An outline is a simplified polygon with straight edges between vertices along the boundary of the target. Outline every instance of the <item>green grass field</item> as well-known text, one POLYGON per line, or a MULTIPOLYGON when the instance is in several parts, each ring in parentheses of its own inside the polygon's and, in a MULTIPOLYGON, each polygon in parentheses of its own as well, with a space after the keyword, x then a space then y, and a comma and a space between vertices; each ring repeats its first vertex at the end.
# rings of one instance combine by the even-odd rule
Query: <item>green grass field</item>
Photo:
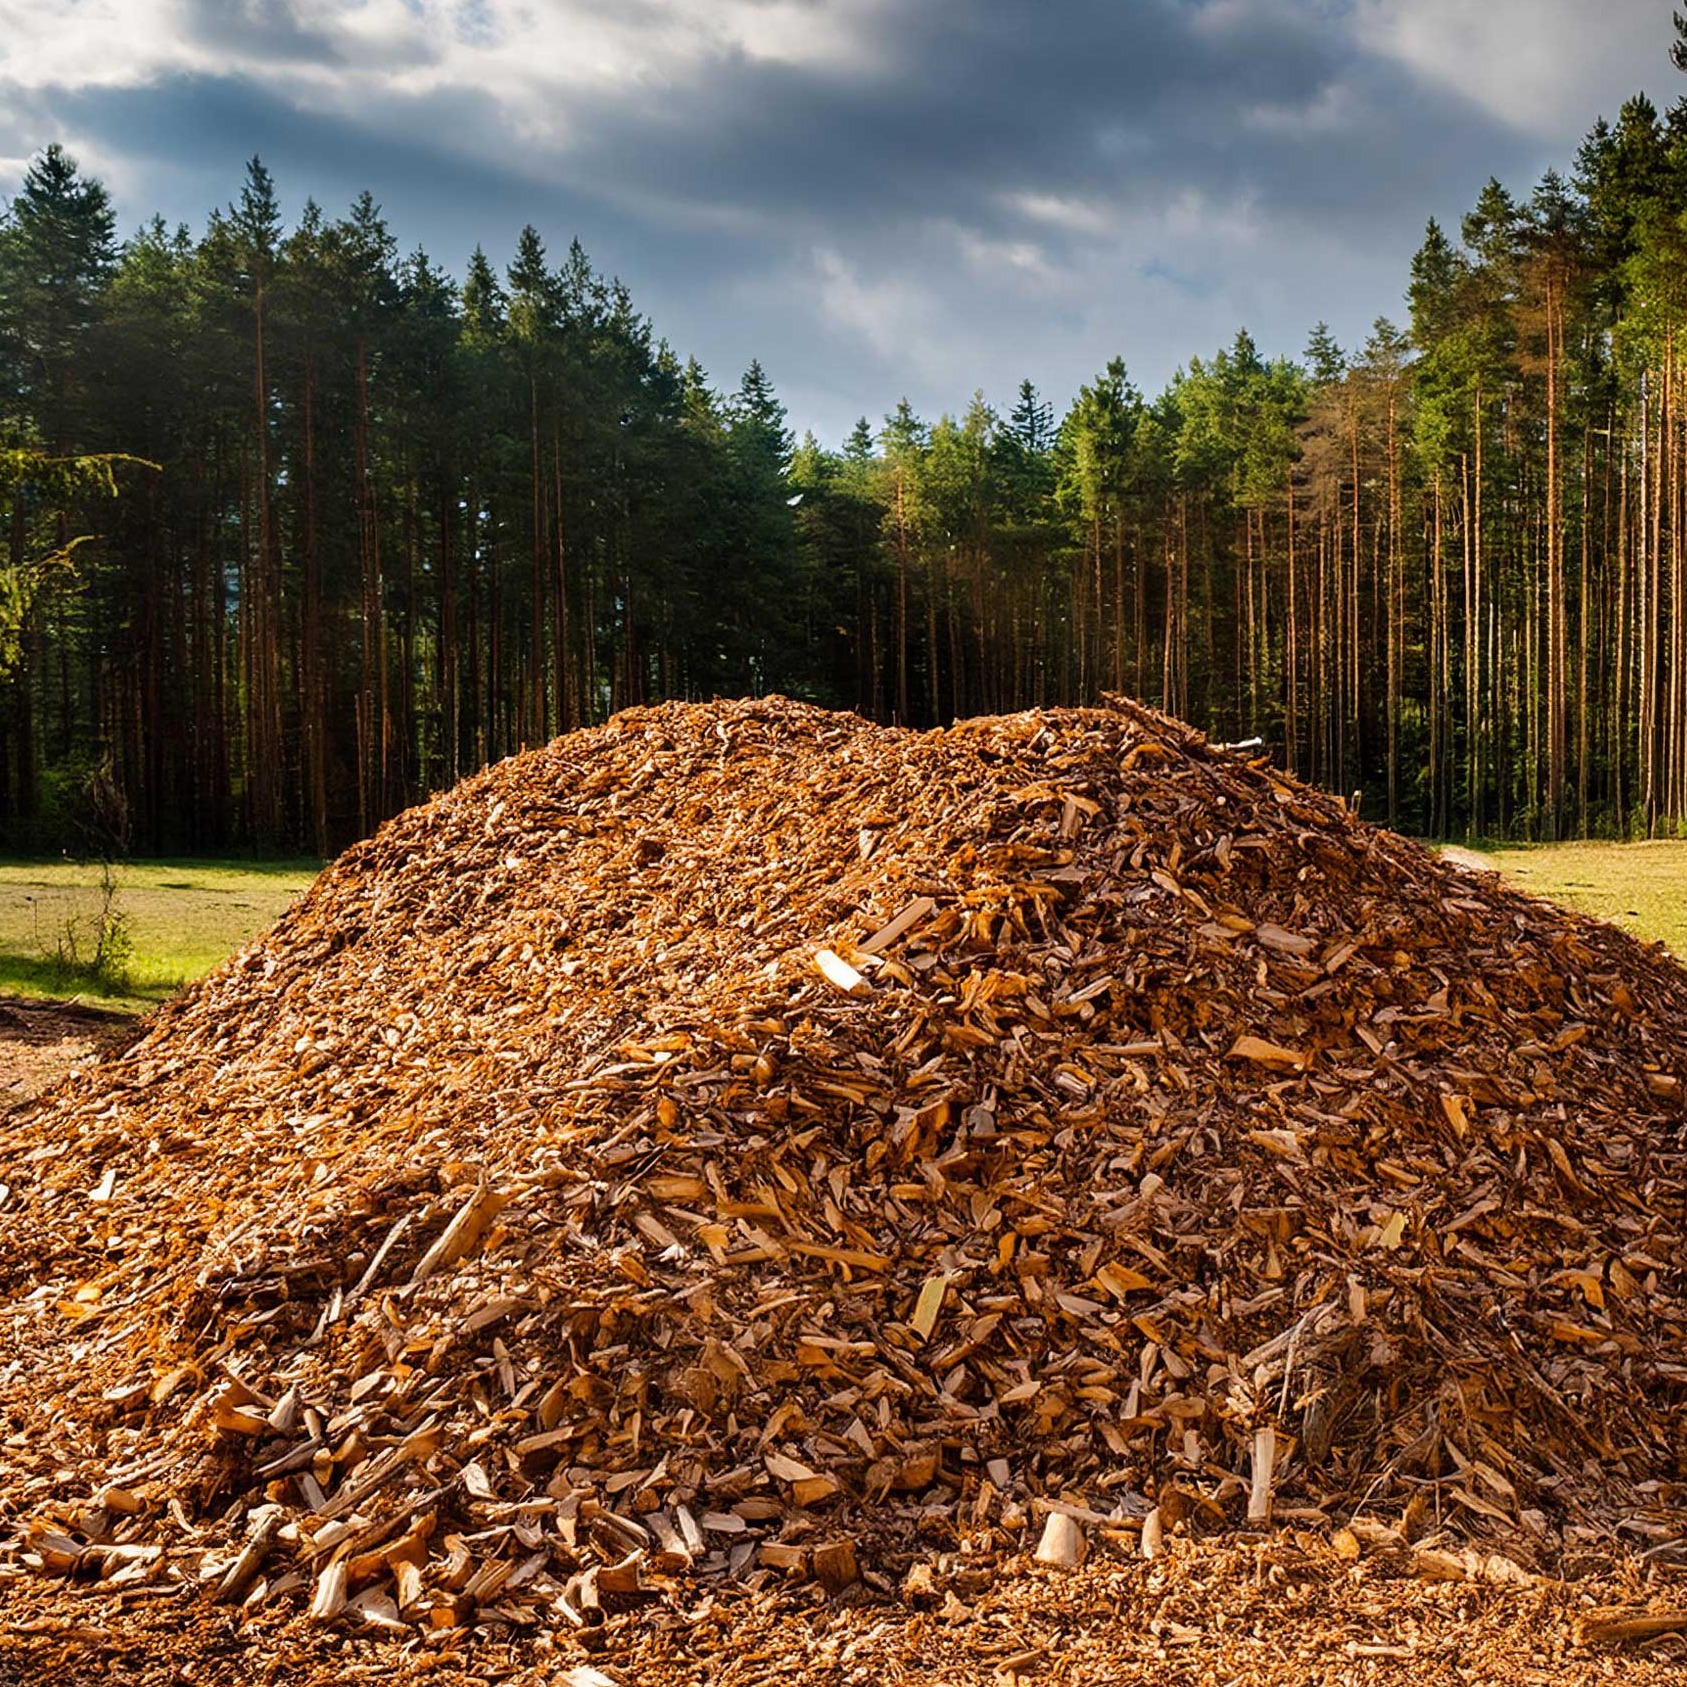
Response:
POLYGON ((0 862, 0 992, 25 996, 80 997, 138 1011, 168 997, 271 924, 315 877, 318 865, 309 861, 241 863, 168 861, 126 864, 117 870, 116 913, 122 917, 129 942, 128 958, 102 978, 90 969, 103 902, 100 868, 66 863, 0 862))
POLYGON ((1687 841, 1670 840, 1634 843, 1584 842, 1528 846, 1510 845, 1460 854, 1492 866, 1519 888, 1618 925, 1638 937, 1665 942, 1677 956, 1687 962, 1687 841))

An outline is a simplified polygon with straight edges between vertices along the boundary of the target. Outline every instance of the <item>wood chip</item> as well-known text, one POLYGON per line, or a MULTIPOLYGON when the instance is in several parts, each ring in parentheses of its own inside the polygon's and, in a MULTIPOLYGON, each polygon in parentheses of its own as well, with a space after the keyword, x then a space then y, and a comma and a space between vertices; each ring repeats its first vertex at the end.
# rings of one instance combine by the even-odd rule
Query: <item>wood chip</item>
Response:
POLYGON ((1687 1607, 1661 1610, 1609 1608, 1579 1615, 1575 1622, 1575 1638, 1580 1645, 1615 1645, 1647 1641, 1668 1634, 1687 1632, 1687 1607))
POLYGON ((859 995, 870 994, 871 988, 861 973, 831 950, 823 948, 816 951, 814 958, 816 967, 827 982, 840 992, 847 995, 859 995))
MULTIPOLYGON (((62 1612, 204 1586, 278 1635, 315 1621, 376 1633, 626 1629, 626 1657, 712 1598, 895 1592, 912 1551, 929 1555, 922 1620, 960 1631, 1026 1549, 1140 1553, 1166 1581, 1245 1523, 1254 1597, 1375 1566, 1427 1611, 1626 1541, 1670 1548, 1687 1322, 1687 1167, 1681 1156, 1687 978, 1616 933, 1452 870, 1299 783, 1126 701, 902 733, 773 698, 636 711, 493 767, 351 851, 276 929, 158 1015, 122 1054, 0 1120, 5 1354, 0 1370, 0 1583, 62 1612)), ((1153 1644, 1228 1646, 1258 1612, 1217 1636, 1190 1613, 1153 1644)), ((906 1662, 873 1652, 837 1670, 894 1678, 906 1662)), ((1005 1631, 990 1664, 1049 1636, 1005 1631)))
POLYGON ((1034 1554, 1038 1562, 1062 1569, 1074 1569, 1082 1563, 1087 1553, 1087 1542, 1080 1526, 1072 1517, 1059 1512, 1051 1512, 1046 1519, 1040 1540, 1034 1554))
POLYGON ((937 904, 931 897, 922 896, 915 899, 897 915, 857 946, 862 953, 879 954, 916 927, 935 911, 937 904))

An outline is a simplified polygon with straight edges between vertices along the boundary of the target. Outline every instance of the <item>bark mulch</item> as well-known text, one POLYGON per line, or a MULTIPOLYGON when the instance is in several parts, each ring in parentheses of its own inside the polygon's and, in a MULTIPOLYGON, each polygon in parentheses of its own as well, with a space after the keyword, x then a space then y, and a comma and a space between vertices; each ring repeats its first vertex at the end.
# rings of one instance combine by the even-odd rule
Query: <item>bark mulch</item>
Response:
POLYGON ((13 1619, 0 1659, 22 1679, 690 1681, 1503 1681, 1680 1678, 1687 1489, 1686 974, 1658 950, 1449 866, 1294 781, 1130 702, 899 732, 778 699, 633 711, 477 775, 346 854, 270 934, 150 1020, 143 1037, 0 1125, 0 1578, 13 1619))

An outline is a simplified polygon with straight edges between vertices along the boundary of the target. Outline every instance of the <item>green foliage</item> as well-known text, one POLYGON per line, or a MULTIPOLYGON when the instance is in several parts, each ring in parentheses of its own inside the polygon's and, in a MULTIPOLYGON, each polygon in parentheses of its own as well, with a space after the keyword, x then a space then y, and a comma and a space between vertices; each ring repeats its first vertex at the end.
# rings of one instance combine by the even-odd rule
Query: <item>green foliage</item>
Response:
POLYGON ((1131 383, 1122 360, 1114 358, 1096 382, 1083 386, 1061 429, 1066 469, 1059 491, 1064 503, 1088 523, 1124 520, 1129 500, 1141 480, 1143 466, 1137 448, 1137 434, 1145 411, 1142 398, 1131 383))
POLYGON ((0 686, 15 675, 23 654, 23 637, 33 606, 44 591, 73 572, 78 551, 92 542, 92 535, 65 533, 62 512, 100 494, 113 499, 118 495, 117 469, 124 466, 155 468, 145 460, 116 453, 52 458, 35 446, 0 444, 0 500, 11 504, 17 540, 8 559, 0 564, 0 686))
POLYGON ((1314 327, 1309 338, 1305 356, 1305 365, 1308 379, 1314 388, 1327 388, 1339 382, 1346 370, 1346 357, 1326 322, 1320 321, 1314 327))
POLYGON ((64 454, 69 437, 82 418, 89 374, 78 355, 100 313, 102 295, 115 260, 114 219, 104 185, 82 176, 74 160, 55 143, 31 164, 0 228, 0 372, 0 404, 28 411, 53 455, 64 454))
POLYGON ((76 863, 94 868, 98 876, 92 901, 66 911, 52 926, 50 952, 43 945, 43 953, 64 980, 82 982, 108 994, 127 994, 134 951, 133 927, 121 899, 121 867, 131 846, 129 805, 109 759, 81 758, 56 772, 50 782, 49 807, 56 810, 62 835, 73 840, 76 863))

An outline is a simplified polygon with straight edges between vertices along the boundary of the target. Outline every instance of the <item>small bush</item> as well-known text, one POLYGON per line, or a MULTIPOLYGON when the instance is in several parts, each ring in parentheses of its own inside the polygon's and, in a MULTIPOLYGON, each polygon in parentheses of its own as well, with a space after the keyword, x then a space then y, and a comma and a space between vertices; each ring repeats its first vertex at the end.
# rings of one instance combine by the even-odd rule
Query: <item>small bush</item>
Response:
POLYGON ((99 899, 90 930, 82 915, 68 913, 54 936, 56 954, 49 956, 67 977, 83 979, 107 991, 120 992, 128 988, 135 947, 129 918, 121 906, 120 864, 129 851, 130 820, 127 802, 108 759, 85 766, 73 784, 68 782, 56 795, 70 828, 80 844, 79 860, 100 863, 99 899))

